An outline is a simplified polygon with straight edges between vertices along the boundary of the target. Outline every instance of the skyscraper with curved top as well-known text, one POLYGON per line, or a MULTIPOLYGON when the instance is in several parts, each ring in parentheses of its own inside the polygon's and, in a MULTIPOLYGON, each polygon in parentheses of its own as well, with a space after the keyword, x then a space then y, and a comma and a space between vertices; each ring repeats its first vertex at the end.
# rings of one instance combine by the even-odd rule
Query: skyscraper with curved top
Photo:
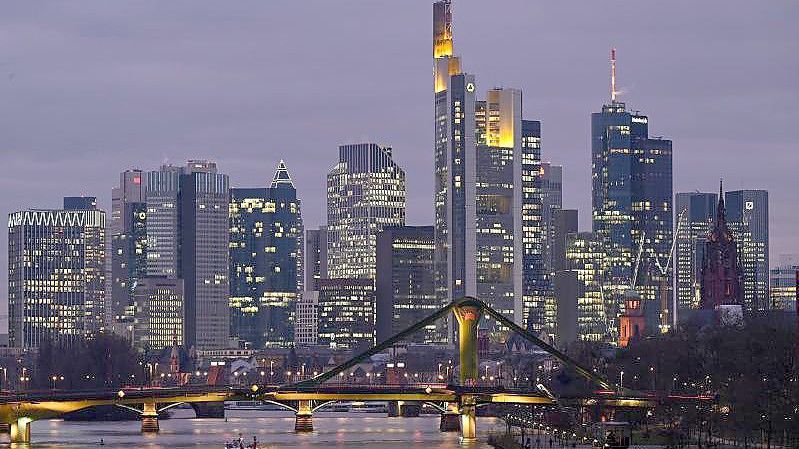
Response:
POLYGON ((405 173, 392 158, 392 149, 371 143, 341 145, 339 149, 339 161, 327 175, 327 258, 328 278, 347 278, 374 279, 376 271, 376 254, 377 235, 385 226, 400 226, 405 224, 406 194, 405 173))

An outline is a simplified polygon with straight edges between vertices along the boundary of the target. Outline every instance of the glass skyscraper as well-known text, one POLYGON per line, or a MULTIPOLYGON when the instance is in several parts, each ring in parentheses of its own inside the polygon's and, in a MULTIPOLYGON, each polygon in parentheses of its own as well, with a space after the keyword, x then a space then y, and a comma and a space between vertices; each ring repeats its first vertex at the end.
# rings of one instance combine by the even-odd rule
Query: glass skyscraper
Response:
POLYGON ((93 335, 104 328, 106 319, 106 213, 91 205, 96 201, 80 202, 64 199, 65 208, 60 210, 33 209, 10 213, 8 224, 8 243, 9 345, 13 347, 37 348, 44 340, 71 342, 83 337, 93 335))
MULTIPOLYGON (((519 324, 537 331, 543 326, 543 276, 540 175, 540 122, 522 121, 522 94, 518 89, 498 88, 487 91, 485 100, 477 101, 474 75, 462 72, 459 57, 454 56, 451 3, 444 0, 433 3, 434 111, 434 175, 435 245, 434 262, 436 295, 441 305, 464 296, 477 296, 519 324)), ((492 320, 486 319, 481 324, 492 331, 501 330, 492 320)))
POLYGON ((300 205, 295 188, 285 164, 281 160, 269 188, 231 188, 230 193, 230 308, 231 334, 252 344, 253 348, 281 346, 288 347, 293 342, 296 302, 302 287, 303 245, 303 229, 300 205))
POLYGON ((738 246, 738 252, 743 274, 743 294, 744 306, 751 310, 764 310, 769 308, 769 229, 768 192, 764 190, 740 190, 726 192, 725 201, 729 226, 738 246))
POLYGON ((327 269, 329 278, 374 279, 376 267, 375 247, 378 233, 386 226, 400 226, 405 224, 406 193, 405 172, 392 160, 392 149, 372 143, 341 145, 339 149, 339 160, 327 176, 327 269))
MULTIPOLYGON (((381 342, 427 317, 440 308, 433 287, 433 266, 434 232, 432 226, 385 227, 377 239, 376 310, 376 341, 381 342)), ((410 336, 406 341, 421 343, 447 343, 447 335, 445 328, 438 323, 434 323, 410 336)))
POLYGON ((228 176, 217 172, 216 163, 207 161, 190 160, 185 167, 167 165, 146 174, 146 188, 147 276, 183 279, 184 309, 183 333, 186 346, 201 349, 217 349, 226 347, 229 339, 229 280, 228 276, 229 210, 228 176))
POLYGON ((609 341, 618 341, 618 316, 624 312, 624 293, 631 288, 638 291, 645 303, 644 309, 648 311, 647 327, 668 330, 673 320, 671 293, 672 266, 670 262, 673 230, 672 203, 672 149, 670 140, 649 137, 647 116, 627 110, 623 102, 615 101, 615 93, 613 101, 603 106, 602 112, 592 114, 592 192, 593 230, 604 247, 603 278, 606 307, 611 323, 609 341))
MULTIPOLYGON (((576 329, 576 338, 581 341, 592 341, 597 342, 606 341, 616 318, 613 314, 616 308, 608 306, 605 289, 603 287, 603 265, 606 254, 603 249, 603 244, 594 233, 587 232, 567 235, 566 240, 566 258, 568 269, 560 273, 576 273, 577 286, 576 291, 577 296, 576 315, 577 324, 576 329)), ((568 317, 573 314, 563 313, 568 317)))
POLYGON ((110 261, 111 265, 110 300, 109 312, 112 329, 116 332, 129 337, 134 316, 133 290, 138 280, 147 275, 147 238, 146 225, 147 213, 145 199, 145 174, 140 170, 134 169, 121 172, 119 186, 112 188, 112 206, 110 230, 111 250, 110 261))

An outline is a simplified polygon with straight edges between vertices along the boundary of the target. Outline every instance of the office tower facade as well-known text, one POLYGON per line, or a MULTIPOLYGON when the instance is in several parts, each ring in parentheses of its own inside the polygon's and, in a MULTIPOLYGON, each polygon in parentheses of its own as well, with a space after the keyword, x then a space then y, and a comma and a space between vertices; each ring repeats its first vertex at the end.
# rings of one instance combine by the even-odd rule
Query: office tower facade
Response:
POLYGON ((566 246, 566 257, 569 271, 576 272, 577 284, 577 339, 581 341, 606 342, 612 341, 609 328, 614 325, 616 308, 605 300, 606 296, 603 284, 603 263, 607 256, 603 242, 596 234, 588 232, 567 235, 566 246))
POLYGON ((318 309, 319 303, 319 290, 306 290, 301 294, 296 306, 296 322, 294 328, 294 342, 296 346, 303 347, 318 345, 319 315, 318 309))
POLYGON ((121 172, 119 186, 112 188, 112 208, 110 222, 110 261, 111 267, 109 316, 112 328, 115 332, 127 335, 133 319, 133 290, 139 278, 146 276, 147 237, 146 228, 147 213, 145 199, 145 175, 141 170, 133 169, 121 172))
POLYGON ((250 343, 253 348, 274 347, 288 347, 293 341, 296 302, 302 287, 303 248, 303 229, 300 205, 295 188, 285 164, 281 160, 269 188, 230 188, 229 218, 230 222, 230 315, 231 335, 250 343))
POLYGON ((196 160, 188 162, 185 173, 180 176, 179 206, 180 210, 180 235, 178 277, 184 280, 185 312, 185 341, 188 347, 194 346, 198 349, 217 349, 227 346, 229 335, 229 262, 229 216, 229 181, 227 175, 218 173, 216 163, 196 160))
POLYGON ((799 255, 795 254, 789 255, 785 254, 780 256, 777 266, 770 270, 770 287, 771 309, 789 311, 796 310, 796 300, 797 296, 796 281, 797 271, 799 271, 799 255))
POLYGON ((552 290, 548 296, 545 308, 545 327, 553 332, 559 342, 570 342, 576 340, 576 327, 572 331, 572 326, 564 324, 569 318, 568 310, 574 309, 575 323, 576 324, 576 274, 571 273, 566 257, 566 249, 567 237, 578 232, 578 210, 557 208, 553 210, 550 226, 552 230, 548 239, 549 249, 550 267, 547 273, 548 284, 552 290), (565 326, 566 335, 561 335, 559 330, 565 326), (567 284, 574 278, 574 287, 567 284), (575 305, 572 308, 572 297, 575 305), (570 272, 570 273, 559 274, 563 272, 570 272))
POLYGON ((334 349, 341 349, 350 350, 369 347, 375 345, 375 296, 374 281, 370 279, 337 279, 320 279, 317 313, 318 317, 318 344, 328 346, 334 349))
POLYGON ((8 254, 9 346, 34 349, 46 340, 69 342, 97 333, 104 328, 106 315, 105 261, 106 257, 106 213, 96 208, 73 204, 68 199, 67 204, 72 209, 50 210, 27 210, 10 213, 8 224, 8 254))
MULTIPOLYGON (((386 227, 378 234, 377 243, 376 302, 376 341, 381 342, 422 320, 441 307, 436 299, 433 284, 433 265, 434 231, 432 226, 404 226, 400 227, 386 227)), ((406 341, 420 343, 438 343, 443 344, 447 342, 446 328, 437 323, 425 328, 410 336, 406 341)))
POLYGON ((148 276, 182 279, 184 302, 183 337, 185 345, 199 349, 217 349, 227 346, 229 335, 229 276, 228 252, 229 240, 229 184, 227 175, 218 173, 215 162, 190 160, 185 167, 164 165, 159 170, 147 172, 145 196, 147 245, 146 252, 146 272, 148 276))
POLYGON ((305 250, 304 255, 305 261, 304 268, 304 290, 309 291, 318 291, 318 284, 320 279, 328 278, 327 269, 327 230, 326 226, 320 226, 319 229, 312 229, 306 230, 305 239, 305 250))
POLYGON ((179 257, 180 219, 179 197, 181 177, 184 172, 184 167, 165 165, 156 171, 150 171, 146 173, 146 185, 145 192, 147 241, 146 264, 146 272, 148 276, 164 276, 174 278, 178 276, 179 257))
POLYGON ((738 245, 738 253, 743 272, 743 305, 750 310, 764 310, 769 308, 769 233, 768 192, 764 190, 738 190, 726 192, 725 200, 729 227, 738 245))
MULTIPOLYGON (((433 3, 434 133, 435 286, 438 303, 443 304, 464 296, 476 296, 521 325, 538 331, 543 325, 543 276, 540 175, 540 122, 522 121, 522 94, 518 89, 490 89, 482 101, 476 99, 475 76, 461 71, 460 60, 453 52, 452 17, 450 1, 445 0, 433 3)), ((480 323, 492 333, 502 329, 487 318, 480 323)))
POLYGON ((579 336, 579 331, 578 327, 580 287, 577 270, 568 270, 564 269, 555 272, 551 275, 553 290, 556 306, 553 311, 554 317, 552 318, 553 324, 548 324, 554 329, 555 337, 558 347, 563 348, 578 340, 579 336))
POLYGON ((184 305, 183 280, 163 277, 143 277, 138 279, 133 289, 134 307, 133 340, 134 346, 141 350, 159 350, 166 347, 184 344, 184 305))
POLYGON ((566 258, 566 249, 567 237, 571 234, 576 234, 578 231, 578 210, 574 209, 557 209, 553 211, 552 224, 553 232, 550 240, 551 256, 551 266, 552 272, 555 272, 568 269, 568 262, 566 258))
POLYGON ((699 307, 702 263, 704 256, 705 244, 713 226, 716 214, 718 195, 714 193, 707 193, 694 192, 690 193, 678 193, 675 200, 676 242, 674 260, 677 310, 695 309, 699 307))
MULTIPOLYGON (((660 305, 658 323, 652 323, 664 330, 669 328, 673 319, 671 292, 672 270, 670 264, 673 228, 672 205, 672 146, 670 140, 649 137, 647 116, 627 110, 624 103, 616 100, 616 91, 612 90, 612 102, 603 106, 602 112, 592 114, 592 204, 593 230, 601 241, 606 255, 603 271, 607 309, 613 318, 624 312, 624 292, 632 288, 640 293, 643 301, 654 301, 660 305)), ((610 330, 613 342, 618 340, 618 320, 614 320, 610 330)), ((612 54, 613 80, 615 86, 615 49, 612 54)))
POLYGON ((725 202, 720 189, 719 200, 717 208, 716 220, 705 245, 701 274, 700 310, 716 310, 723 306, 743 306, 743 298, 742 281, 743 277, 736 242, 726 220, 725 202))
POLYGON ((554 214, 556 210, 562 209, 562 174, 563 170, 562 166, 555 165, 541 162, 541 191, 542 205, 541 222, 543 242, 544 266, 545 272, 550 273, 555 271, 553 268, 555 255, 553 245, 555 245, 554 238, 554 214))
MULTIPOLYGON (((522 302, 521 309, 515 300, 515 320, 528 330, 539 333, 546 328, 546 311, 547 303, 551 304, 553 299, 551 284, 547 276, 545 253, 547 226, 542 220, 544 208, 542 201, 541 160, 541 125, 539 121, 522 120, 521 145, 521 180, 514 174, 512 185, 521 185, 521 193, 514 187, 514 198, 520 195, 522 217, 514 217, 514 230, 515 240, 521 237, 522 244, 520 257, 522 263, 520 269, 522 277, 522 302)), ((557 198, 557 193, 550 190, 551 195, 546 206, 551 211, 553 204, 563 202, 557 198)), ((547 188, 554 189, 554 180, 547 188)))
POLYGON ((349 278, 374 279, 376 267, 375 247, 377 235, 385 226, 404 226, 406 201, 405 172, 392 160, 392 149, 371 143, 363 144, 343 145, 339 146, 339 161, 327 175, 327 201, 328 273, 330 278, 349 278))

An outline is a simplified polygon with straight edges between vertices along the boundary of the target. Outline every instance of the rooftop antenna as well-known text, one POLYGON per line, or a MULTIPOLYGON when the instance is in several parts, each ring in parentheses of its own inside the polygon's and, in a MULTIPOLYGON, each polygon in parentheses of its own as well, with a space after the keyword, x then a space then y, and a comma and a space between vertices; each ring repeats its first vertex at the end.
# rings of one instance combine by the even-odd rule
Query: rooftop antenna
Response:
POLYGON ((617 102, 616 101, 616 96, 617 92, 616 87, 616 50, 614 46, 611 51, 611 98, 613 103, 617 102))

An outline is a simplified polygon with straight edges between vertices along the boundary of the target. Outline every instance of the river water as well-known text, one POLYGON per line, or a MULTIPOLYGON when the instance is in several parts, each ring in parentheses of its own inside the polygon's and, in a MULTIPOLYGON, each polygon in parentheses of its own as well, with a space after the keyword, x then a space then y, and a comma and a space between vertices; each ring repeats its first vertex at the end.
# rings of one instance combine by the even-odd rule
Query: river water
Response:
MULTIPOLYGON (((98 447, 101 439, 105 442, 104 448, 134 448, 157 449, 190 448, 222 448, 224 442, 242 434, 249 443, 256 435, 261 448, 305 448, 312 449, 335 448, 382 449, 448 449, 461 448, 457 432, 442 433, 438 430, 439 416, 427 414, 417 418, 387 418, 385 414, 359 413, 318 413, 314 415, 314 433, 294 434, 294 415, 285 412, 227 410, 228 420, 214 419, 195 419, 193 410, 173 410, 172 418, 160 421, 160 432, 156 434, 140 434, 140 423, 136 421, 112 422, 67 422, 60 420, 43 420, 32 423, 32 448, 55 448, 64 449, 98 447)), ((502 429, 502 423, 496 419, 479 417, 478 430, 484 440, 488 431, 502 429)), ((469 445, 470 449, 486 449, 488 445, 483 441, 469 445)), ((7 437, 0 437, 0 441, 8 442, 7 437)))

